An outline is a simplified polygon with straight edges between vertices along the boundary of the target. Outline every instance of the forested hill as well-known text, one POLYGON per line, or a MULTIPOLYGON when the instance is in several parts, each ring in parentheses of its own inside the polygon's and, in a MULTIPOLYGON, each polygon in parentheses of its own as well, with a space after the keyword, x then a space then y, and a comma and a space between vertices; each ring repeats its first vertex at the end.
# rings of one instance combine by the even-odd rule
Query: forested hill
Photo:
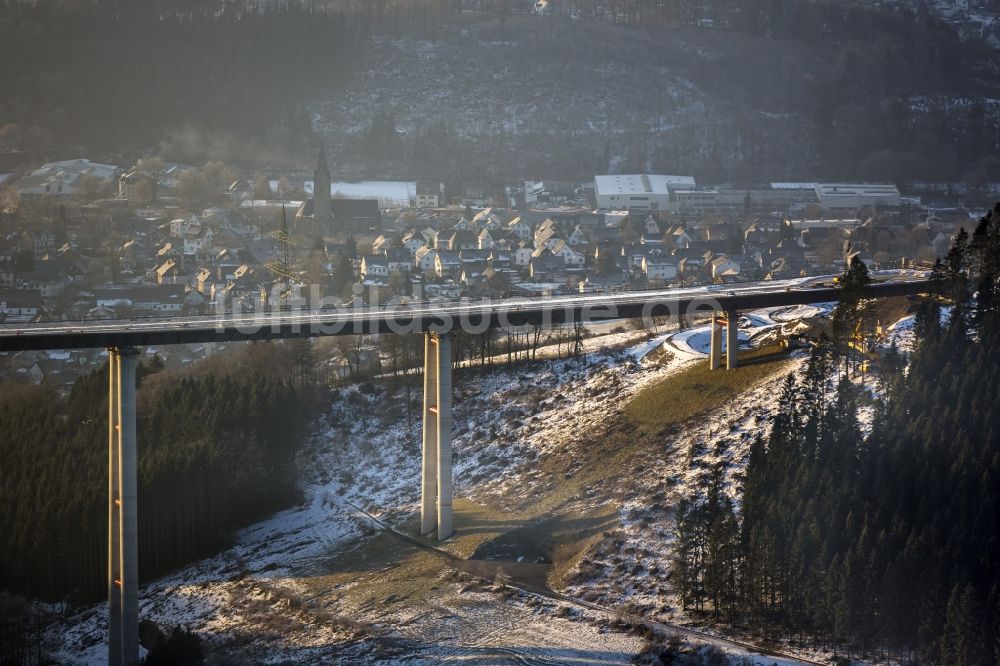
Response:
POLYGON ((960 234, 945 263, 937 268, 943 299, 925 302, 916 319, 917 348, 908 362, 893 351, 883 358, 880 385, 870 435, 863 437, 857 409, 864 396, 846 379, 834 384, 840 364, 833 344, 816 350, 803 380, 788 379, 769 438, 753 445, 746 477, 740 525, 732 505, 717 492, 687 504, 681 516, 678 561, 686 602, 737 623, 790 630, 848 653, 884 654, 912 663, 976 666, 1000 661, 1000 302, 1000 203, 979 224, 972 235, 960 234), (951 305, 950 313, 942 312, 942 301, 951 305))
POLYGON ((697 0, 644 1, 558 0, 553 16, 529 13, 529 0, 183 0, 0 1, 0 59, 17 65, 0 69, 0 151, 23 150, 33 161, 83 155, 130 164, 137 154, 155 150, 165 159, 198 164, 218 159, 255 172, 278 164, 302 167, 314 164, 318 131, 331 149, 331 167, 338 177, 508 181, 529 178, 590 179, 596 173, 684 173, 708 182, 757 183, 775 180, 964 181, 976 187, 1000 180, 999 54, 978 41, 962 41, 952 28, 927 13, 835 0, 697 0))
MULTIPOLYGON (((295 457, 313 410, 314 391, 308 379, 313 362, 308 344, 262 344, 206 360, 186 371, 164 371, 156 356, 140 366, 138 400, 139 528, 140 578, 148 579, 227 545, 230 531, 295 502, 298 496, 295 457)), ((78 380, 65 402, 48 387, 5 385, 0 392, 0 551, 0 589, 43 598, 90 602, 106 591, 107 553, 107 366, 78 380)))
MULTIPOLYGON (((1000 104, 996 73, 1000 55, 982 44, 961 41, 952 28, 927 15, 837 0, 692 0, 605 2, 598 0, 556 0, 556 15, 512 14, 504 18, 494 10, 505 2, 465 0, 483 8, 478 12, 440 11, 429 24, 415 18, 383 19, 365 44, 361 62, 341 91, 310 101, 310 114, 332 148, 332 168, 345 177, 424 177, 457 182, 476 179, 505 183, 522 178, 586 180, 599 173, 682 173, 708 183, 764 183, 777 180, 892 181, 905 187, 912 181, 964 180, 978 186, 1000 176, 1000 104)), ((417 0, 396 0, 391 7, 417 4, 417 0)), ((428 5, 457 7, 458 3, 426 1, 428 5)))
POLYGON ((72 2, 3 0, 0 4, 0 60, 8 65, 0 69, 0 126, 15 125, 0 140, 42 159, 80 146, 91 153, 135 146, 143 150, 185 128, 214 139, 237 137, 277 145, 313 147, 303 102, 308 95, 335 90, 347 73, 350 56, 364 39, 365 29, 354 19, 329 11, 317 12, 304 3, 280 3, 99 0, 72 2))

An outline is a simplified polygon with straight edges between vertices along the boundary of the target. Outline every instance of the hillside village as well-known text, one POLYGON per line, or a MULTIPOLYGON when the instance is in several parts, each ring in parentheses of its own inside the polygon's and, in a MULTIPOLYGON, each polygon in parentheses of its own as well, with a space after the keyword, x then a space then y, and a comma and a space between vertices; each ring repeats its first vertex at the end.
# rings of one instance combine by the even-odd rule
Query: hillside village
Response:
MULTIPOLYGON (((439 183, 393 181, 331 182, 323 150, 315 171, 245 178, 213 162, 201 168, 149 159, 128 169, 82 159, 51 163, 1 176, 7 204, 0 225, 0 321, 7 323, 68 319, 101 319, 190 315, 219 310, 248 312, 278 308, 383 303, 389 300, 487 298, 615 291, 766 280, 839 272, 855 255, 875 269, 924 264, 943 254, 955 232, 979 214, 958 205, 935 205, 902 195, 894 185, 803 183, 772 183, 753 189, 699 186, 692 177, 653 175, 597 175, 592 182, 528 181, 510 187, 471 182, 449 187, 439 183)), ((4 359, 3 373, 27 381, 64 386, 89 366, 96 352, 50 353, 31 352, 4 359)), ((163 349, 169 363, 185 364, 211 351, 202 346, 163 349)))

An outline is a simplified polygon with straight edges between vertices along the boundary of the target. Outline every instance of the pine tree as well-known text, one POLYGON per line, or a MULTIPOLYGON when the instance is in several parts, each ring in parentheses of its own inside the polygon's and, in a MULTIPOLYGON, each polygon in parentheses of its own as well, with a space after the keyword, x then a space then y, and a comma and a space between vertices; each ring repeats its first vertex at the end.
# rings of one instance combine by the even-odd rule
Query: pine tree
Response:
POLYGON ((978 596, 972 585, 967 584, 963 586, 954 586, 948 600, 945 625, 941 641, 941 654, 945 662, 957 666, 976 666, 986 663, 986 647, 983 641, 982 618, 978 596))

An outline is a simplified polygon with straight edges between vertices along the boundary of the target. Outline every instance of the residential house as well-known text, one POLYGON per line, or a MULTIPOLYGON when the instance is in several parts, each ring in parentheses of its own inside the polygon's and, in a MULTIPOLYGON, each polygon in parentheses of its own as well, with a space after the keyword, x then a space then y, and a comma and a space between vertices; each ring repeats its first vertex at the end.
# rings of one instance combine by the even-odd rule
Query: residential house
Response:
POLYGON ((645 255, 642 260, 641 269, 647 280, 651 282, 663 282, 675 279, 678 273, 678 265, 671 259, 661 256, 653 258, 645 255))
POLYGON ((768 280, 792 278, 801 276, 806 268, 806 263, 784 257, 780 257, 771 261, 763 270, 763 279, 768 280))
POLYGON ((415 252, 414 261, 415 265, 419 272, 424 273, 431 271, 436 271, 438 251, 428 246, 424 245, 415 252))
POLYGON ((39 289, 20 289, 0 288, 0 320, 11 321, 28 321, 36 316, 42 310, 43 296, 39 289))
POLYGON ((730 256, 724 255, 717 255, 710 260, 709 264, 711 272, 711 276, 713 280, 722 280, 733 279, 739 276, 740 272, 740 263, 730 256))
POLYGON ((457 277, 462 267, 462 262, 459 253, 455 251, 445 250, 441 250, 437 252, 435 260, 435 273, 439 278, 452 277, 457 277))
POLYGON ((153 259, 157 265, 168 259, 172 259, 176 261, 180 261, 182 257, 182 253, 172 242, 168 242, 158 248, 153 259))
POLYGON ((376 283, 383 284, 387 282, 389 275, 389 264, 386 256, 377 254, 367 254, 362 256, 359 268, 360 277, 367 283, 376 283))
POLYGON ((533 239, 536 247, 540 247, 554 239, 558 239, 559 231, 557 223, 550 218, 546 218, 535 230, 533 239))
POLYGON ((430 248, 438 248, 439 234, 438 230, 430 226, 421 229, 420 234, 423 238, 425 244, 430 248))
POLYGON ((533 203, 537 202, 546 203, 561 203, 577 198, 577 188, 575 183, 564 181, 557 181, 547 180, 540 183, 536 182, 525 182, 525 199, 526 203, 533 203))
POLYGON ((477 233, 477 247, 480 249, 492 249, 496 245, 490 230, 483 228, 477 233))
POLYGON ((531 259, 529 269, 529 274, 532 280, 536 282, 552 282, 559 281, 565 278, 565 263, 563 259, 554 255, 548 249, 542 249, 541 251, 534 254, 531 259))
POLYGON ((677 264, 679 273, 687 280, 698 277, 712 254, 693 249, 675 250, 672 255, 677 264))
POLYGON ((25 245, 29 245, 35 257, 39 257, 55 248, 55 236, 50 232, 43 230, 25 230, 23 233, 25 245))
POLYGON ((480 282, 484 279, 484 274, 490 269, 486 261, 471 261, 469 262, 463 262, 461 270, 459 272, 458 279, 459 283, 468 287, 476 284, 480 282))
POLYGON ((490 251, 489 260, 491 267, 497 270, 507 269, 514 265, 514 252, 495 248, 490 251))
POLYGON ((169 232, 171 237, 179 239, 185 238, 192 227, 196 227, 200 229, 201 223, 197 215, 192 215, 189 219, 179 218, 175 218, 169 222, 169 232))
POLYGON ((602 227, 598 227, 591 230, 590 235, 590 242, 595 244, 612 243, 622 244, 623 240, 620 229, 616 228, 602 227))
POLYGON ((530 266, 531 259, 534 254, 535 250, 534 246, 528 241, 522 241, 513 252, 514 262, 515 266, 526 268, 530 266))
POLYGON ((182 284, 144 285, 118 284, 94 289, 97 308, 112 309, 119 316, 130 314, 159 315, 179 314, 183 311, 187 292, 186 286, 182 284))
MULTIPOLYGON (((666 253, 662 247, 658 246, 637 244, 624 248, 625 256, 629 269, 633 271, 639 271, 646 272, 643 268, 646 259, 655 260, 665 257, 666 253)), ((676 259, 672 263, 676 266, 676 259)))
POLYGON ((205 267, 201 267, 195 275, 195 289, 200 293, 210 295, 215 287, 217 282, 216 274, 211 268, 205 267))
POLYGON ((705 236, 706 240, 732 241, 739 244, 743 237, 739 225, 732 223, 717 223, 706 226, 705 231, 705 236))
POLYGON ((435 208, 440 206, 444 201, 444 186, 441 182, 417 181, 416 188, 416 208, 435 208))
POLYGON ((165 284, 163 285, 138 285, 132 288, 132 299, 134 311, 141 314, 162 315, 180 314, 184 310, 186 291, 185 284, 165 284))
POLYGON ((644 233, 640 236, 639 241, 640 244, 647 247, 664 247, 664 243, 661 236, 653 235, 648 235, 644 233))
POLYGON ((506 231, 502 230, 491 230, 483 229, 478 237, 479 245, 479 249, 490 249, 497 248, 510 250, 513 245, 514 247, 519 239, 513 236, 506 231))
POLYGON ((156 267, 153 271, 153 277, 157 284, 179 284, 186 283, 189 277, 189 273, 180 266, 177 262, 172 259, 167 259, 156 267))
POLYGON ((483 229, 496 230, 503 227, 502 221, 496 210, 491 206, 480 211, 473 216, 471 223, 474 228, 483 229))
POLYGON ((209 227, 200 225, 196 228, 193 224, 184 238, 183 247, 183 251, 185 255, 197 257, 202 257, 209 253, 213 248, 214 236, 214 231, 209 227))
POLYGON ((232 278, 238 268, 243 264, 247 263, 247 259, 240 250, 233 248, 223 248, 216 253, 212 260, 212 264, 216 278, 222 280, 228 280, 232 278))
POLYGON ((147 189, 147 196, 153 196, 153 180, 151 176, 144 172, 137 170, 131 170, 121 175, 118 180, 118 189, 117 198, 132 201, 140 194, 139 186, 145 182, 147 189))
POLYGON ((492 189, 488 184, 477 182, 464 183, 460 203, 464 206, 470 206, 480 208, 488 206, 492 199, 492 189))
POLYGON ((687 249, 693 241, 693 237, 689 234, 687 229, 682 226, 676 226, 668 233, 672 239, 674 249, 687 249))
POLYGON ((467 250, 478 249, 479 245, 476 235, 472 230, 457 230, 445 235, 440 239, 445 249, 455 252, 462 250, 467 250))
POLYGON ((38 290, 43 298, 52 298, 62 293, 70 281, 61 262, 48 262, 36 261, 34 271, 18 273, 16 279, 18 288, 33 290, 38 290))
POLYGON ((404 248, 406 248, 412 258, 418 249, 426 244, 426 239, 418 232, 414 229, 408 229, 401 237, 401 241, 404 248))
POLYGON ((573 246, 581 246, 586 244, 589 242, 590 236, 589 232, 583 226, 578 224, 567 237, 566 239, 569 244, 573 246))
POLYGON ((619 242, 605 242, 595 244, 593 248, 593 256, 594 266, 603 273, 626 270, 628 266, 626 255, 627 251, 623 243, 619 242))
POLYGON ((565 240, 558 240, 549 247, 549 251, 555 256, 559 257, 564 261, 564 265, 568 268, 582 268, 586 263, 584 254, 574 250, 565 240))
POLYGON ((766 218, 755 221, 749 226, 744 234, 744 239, 745 245, 763 247, 770 246, 780 241, 783 235, 785 226, 784 222, 771 218, 766 218))
POLYGON ((529 240, 532 236, 532 229, 530 224, 529 224, 520 217, 516 217, 506 224, 507 229, 512 235, 521 240, 529 240))
POLYGON ((658 221, 651 215, 646 217, 645 221, 642 228, 644 235, 649 236, 661 237, 663 232, 658 221))
POLYGON ((131 239, 123 244, 121 251, 120 262, 123 269, 131 271, 139 270, 144 271, 148 267, 148 263, 150 259, 148 250, 145 244, 140 241, 135 239, 131 239))
POLYGON ((470 250, 462 250, 458 253, 464 265, 466 263, 476 263, 488 261, 492 250, 472 249, 470 250))
POLYGON ((371 248, 373 254, 382 254, 387 246, 390 244, 390 239, 384 234, 380 234, 372 241, 371 248))
POLYGON ((389 274, 410 273, 412 268, 413 264, 409 251, 404 247, 391 247, 386 249, 385 253, 389 274))

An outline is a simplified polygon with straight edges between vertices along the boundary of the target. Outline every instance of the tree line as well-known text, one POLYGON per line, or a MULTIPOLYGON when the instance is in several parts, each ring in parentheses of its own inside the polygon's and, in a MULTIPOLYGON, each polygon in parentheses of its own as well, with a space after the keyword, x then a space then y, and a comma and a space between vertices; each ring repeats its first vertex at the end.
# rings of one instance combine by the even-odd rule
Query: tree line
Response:
POLYGON ((741 494, 734 499, 725 493, 718 470, 706 490, 687 499, 678 507, 674 583, 686 607, 711 613, 720 620, 825 644, 839 654, 874 656, 896 662, 972 666, 1000 661, 1000 403, 996 381, 1000 373, 1000 310, 997 299, 1000 274, 1000 203, 978 225, 972 235, 960 234, 946 260, 935 268, 941 298, 923 301, 915 317, 916 350, 907 358, 892 348, 882 357, 878 392, 872 399, 839 371, 841 350, 831 343, 817 346, 800 380, 791 375, 784 383, 769 433, 753 442, 741 494), (861 403, 873 402, 870 432, 865 436, 858 413, 861 403))
MULTIPOLYGON (((292 345, 258 343, 224 356, 211 358, 187 370, 164 370, 157 356, 140 365, 137 413, 140 577, 146 580, 226 546, 231 532, 297 500, 295 457, 317 398, 306 366, 315 361, 292 345)), ((0 487, 0 588, 29 596, 81 603, 96 600, 106 592, 107 560, 107 365, 79 379, 64 400, 50 387, 5 385, 0 393, 0 444, 4 466, 0 487)))

